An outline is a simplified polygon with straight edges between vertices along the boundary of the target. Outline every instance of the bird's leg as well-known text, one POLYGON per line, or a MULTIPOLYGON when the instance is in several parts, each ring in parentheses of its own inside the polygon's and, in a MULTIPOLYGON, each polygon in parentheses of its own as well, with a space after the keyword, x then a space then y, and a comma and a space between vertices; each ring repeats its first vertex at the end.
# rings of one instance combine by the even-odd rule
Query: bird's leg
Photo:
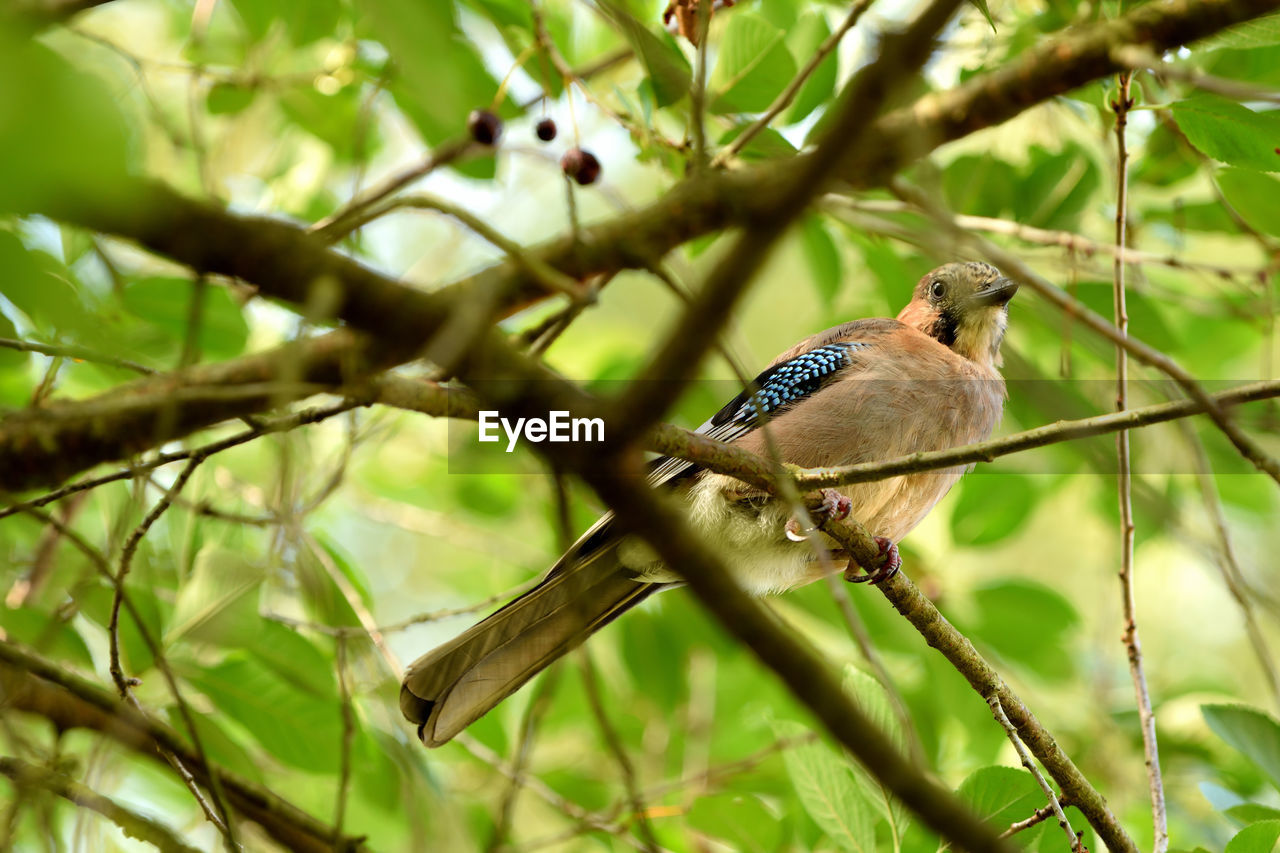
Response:
POLYGON ((875 571, 868 573, 860 573, 861 568, 852 558, 844 574, 844 578, 847 582, 856 583, 870 582, 878 584, 891 578, 899 572, 901 565, 901 558, 896 544, 887 538, 878 536, 873 539, 878 545, 882 561, 880 566, 875 571))
POLYGON ((785 535, 789 540, 798 542, 806 540, 809 533, 815 530, 828 520, 841 520, 849 516, 853 505, 849 498, 835 489, 823 489, 819 491, 820 500, 816 506, 811 507, 809 511, 813 526, 805 529, 799 520, 793 517, 785 524, 785 535))

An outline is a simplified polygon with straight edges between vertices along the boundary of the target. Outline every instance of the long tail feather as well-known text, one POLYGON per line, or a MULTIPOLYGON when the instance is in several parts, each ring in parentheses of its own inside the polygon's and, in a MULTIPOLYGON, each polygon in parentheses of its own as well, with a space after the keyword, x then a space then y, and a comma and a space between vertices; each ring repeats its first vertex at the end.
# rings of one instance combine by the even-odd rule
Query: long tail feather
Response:
POLYGON ((419 724, 419 735, 427 746, 436 747, 448 741, 554 661, 583 642, 588 636, 665 585, 634 581, 630 573, 618 566, 613 547, 604 547, 575 564, 557 566, 543 582, 449 642, 418 658, 405 672, 401 692, 401 710, 408 719, 419 724))

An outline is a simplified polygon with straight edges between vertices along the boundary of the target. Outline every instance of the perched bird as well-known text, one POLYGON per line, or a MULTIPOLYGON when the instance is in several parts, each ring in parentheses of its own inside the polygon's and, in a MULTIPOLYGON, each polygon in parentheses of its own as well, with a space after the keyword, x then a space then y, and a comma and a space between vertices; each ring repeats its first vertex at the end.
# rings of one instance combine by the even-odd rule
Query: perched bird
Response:
MULTIPOLYGON (((920 451, 940 450, 985 439, 1000 421, 1006 385, 997 369, 1009 302, 1018 286, 985 263, 952 263, 924 275, 898 319, 866 319, 846 323, 813 336, 778 356, 755 380, 753 393, 742 392, 698 430, 760 454, 769 452, 759 425, 763 422, 782 461, 805 467, 833 466, 874 461, 920 451)), ((612 516, 606 514, 563 555, 540 584, 453 639, 413 662, 403 677, 400 705, 428 747, 444 744, 543 669, 613 619, 657 591, 680 583, 679 575, 663 565, 644 542, 615 533, 612 516)), ((777 593, 817 580, 832 562, 820 560, 800 533, 788 506, 739 481, 676 459, 656 459, 650 476, 654 483, 684 496, 692 524, 720 551, 742 587, 755 594, 777 593)), ((852 515, 877 537, 888 560, 878 576, 889 576, 898 566, 895 542, 915 527, 965 470, 957 467, 847 486, 824 493, 825 512, 852 515)))

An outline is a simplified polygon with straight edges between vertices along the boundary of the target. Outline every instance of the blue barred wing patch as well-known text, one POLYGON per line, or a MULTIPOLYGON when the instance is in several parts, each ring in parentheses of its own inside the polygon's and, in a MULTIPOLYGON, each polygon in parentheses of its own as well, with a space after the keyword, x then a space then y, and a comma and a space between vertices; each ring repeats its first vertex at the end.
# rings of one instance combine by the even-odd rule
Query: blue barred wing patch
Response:
POLYGON ((756 427, 763 416, 770 416, 789 405, 817 391, 839 371, 849 365, 854 351, 868 347, 866 342, 842 342, 819 347, 773 367, 758 376, 755 381, 757 389, 749 398, 745 391, 723 408, 710 422, 715 426, 730 424, 756 427))

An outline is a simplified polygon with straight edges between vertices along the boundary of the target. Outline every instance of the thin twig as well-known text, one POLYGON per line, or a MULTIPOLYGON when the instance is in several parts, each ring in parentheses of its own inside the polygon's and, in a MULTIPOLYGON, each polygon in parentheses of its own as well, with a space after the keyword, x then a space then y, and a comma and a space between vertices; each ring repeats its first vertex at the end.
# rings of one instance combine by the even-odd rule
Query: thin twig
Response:
POLYGON ((1181 81, 1201 90, 1239 101, 1253 101, 1280 103, 1280 91, 1256 86, 1212 75, 1195 68, 1179 66, 1162 61, 1158 55, 1142 45, 1126 44, 1112 48, 1111 57, 1117 64, 1135 70, 1149 69, 1157 75, 1181 81))
POLYGON ((486 848, 487 853, 496 853, 505 847, 510 831, 515 804, 520 792, 530 777, 527 766, 540 725, 548 710, 563 668, 558 665, 553 665, 539 684, 521 719, 519 740, 511 766, 508 784, 499 807, 493 830, 486 848))
MULTIPOLYGON (((350 221, 353 230, 398 209, 434 210, 451 217, 502 251, 546 288, 548 293, 562 293, 577 301, 585 297, 584 286, 576 280, 553 268, 542 260, 499 232, 482 219, 464 208, 438 197, 422 194, 390 199, 385 203, 368 206, 350 221)), ((337 237, 326 235, 326 242, 336 242, 337 237)))
POLYGON ((8 338, 0 338, 0 347, 55 357, 66 357, 81 361, 99 363, 129 370, 148 375, 156 373, 154 369, 138 363, 116 357, 77 345, 65 344, 56 345, 8 338))
MULTIPOLYGON (((1002 707, 999 695, 994 692, 987 697, 987 703, 991 709, 994 717, 1004 730, 1019 756, 1020 762, 1031 774, 1049 801, 1049 807, 1057 819, 1059 825, 1068 837, 1071 850, 1075 853, 1085 853, 1080 836, 1071 827, 1056 793, 1040 771, 1002 707)), ((1002 837, 1008 837, 1013 832, 1002 833, 1002 837)))
POLYGON ((200 340, 205 304, 208 288, 208 278, 204 275, 197 275, 194 279, 191 293, 184 340, 177 367, 180 369, 197 363, 201 356, 200 340))
MULTIPOLYGON (((206 798, 177 750, 158 744, 157 749, 188 789, 206 817, 222 834, 229 849, 238 848, 235 829, 223 794, 218 770, 209 762, 188 704, 178 686, 177 681, 160 645, 147 626, 131 597, 125 593, 105 556, 77 532, 52 515, 36 508, 26 508, 25 512, 58 529, 64 537, 87 557, 90 563, 117 590, 124 608, 134 621, 136 630, 146 646, 172 695, 199 765, 206 769, 212 803, 206 798)), ((141 705, 131 691, 126 689, 121 696, 141 714, 141 705)))
POLYGON ((338 636, 335 643, 335 664, 340 697, 340 708, 342 723, 339 778, 334 812, 333 839, 335 850, 341 849, 352 767, 351 754, 356 728, 350 688, 348 681, 347 638, 338 636))
POLYGON ((633 819, 638 825, 641 838, 647 853, 658 853, 659 847, 655 834, 646 814, 646 807, 638 784, 634 767, 616 730, 609 719, 601 697, 601 690, 596 671, 587 649, 583 646, 578 651, 588 703, 608 750, 618 765, 633 819))
MULTIPOLYGON (((957 226, 967 230, 1004 235, 1032 244, 1061 247, 1071 253, 1079 253, 1087 257, 1095 255, 1118 255, 1131 265, 1151 264, 1182 270, 1202 272, 1220 278, 1236 278, 1254 281, 1267 270, 1264 266, 1232 265, 1184 258, 1173 255, 1135 249, 1128 246, 1118 247, 1113 243, 1096 241, 1072 232, 1039 228, 1014 221, 984 216, 955 214, 953 220, 957 226)), ((864 200, 837 193, 829 193, 823 197, 823 202, 843 208, 877 214, 891 214, 912 212, 917 209, 914 205, 903 201, 878 199, 864 200)))
POLYGON ((713 3, 709 1, 698 3, 696 26, 696 50, 694 74, 691 81, 690 100, 691 105, 690 118, 693 140, 693 159, 691 164, 694 172, 702 171, 707 162, 706 114, 708 35, 713 3))
POLYGON ((712 161, 712 168, 721 166, 740 151, 794 101, 805 83, 832 51, 836 49, 845 35, 857 22, 875 0, 856 0, 844 21, 819 46, 806 64, 789 83, 762 115, 721 150, 712 161))
POLYGON ((383 658, 392 674, 398 679, 401 675, 404 669, 398 657, 388 646, 383 635, 371 613, 364 603, 359 593, 323 546, 310 532, 299 526, 296 529, 298 535, 338 589, 358 620, 362 630, 368 637, 383 658))
MULTIPOLYGON (((1165 853, 1169 843, 1164 791, 1159 761, 1155 722, 1143 662, 1138 630, 1133 579, 1135 526, 1132 511, 1130 449, 1128 431, 1117 432, 1118 490, 1121 533, 1120 575, 1123 616, 1123 641, 1127 654, 1141 728, 1153 816, 1155 853, 1165 853)), ((1116 116, 1115 131, 1117 150, 1117 197, 1115 221, 1115 245, 1122 248, 1126 245, 1128 181, 1128 155, 1125 137, 1128 111, 1134 105, 1130 95, 1132 71, 1119 75, 1119 97, 1110 104, 1116 116)), ((1128 337, 1128 319, 1125 288, 1125 263, 1118 251, 1114 260, 1114 317, 1116 330, 1121 339, 1128 337)), ((1127 352, 1124 345, 1116 343, 1117 386, 1116 409, 1121 412, 1127 408, 1128 390, 1127 352)))
POLYGON ((59 500, 73 494, 114 482, 131 478, 137 475, 174 462, 189 459, 197 453, 206 457, 272 433, 293 429, 299 426, 318 422, 351 409, 362 404, 356 401, 345 401, 329 407, 307 409, 220 440, 197 448, 158 454, 156 458, 106 475, 77 482, 29 500, 13 503, 0 510, 0 519, 59 500))
POLYGON ((415 181, 429 174, 439 167, 450 164, 480 149, 480 145, 468 137, 447 141, 438 146, 420 163, 393 175, 331 215, 313 224, 307 229, 310 233, 330 242, 335 242, 357 229, 359 225, 352 226, 351 222, 357 222, 365 211, 415 181))
POLYGON ((194 452, 171 486, 134 530, 124 544, 114 582, 114 592, 108 625, 109 647, 109 671, 121 697, 127 699, 133 686, 123 673, 120 656, 119 617, 124 595, 125 579, 130 569, 137 548, 151 527, 168 508, 184 487, 195 470, 207 456, 194 452))
POLYGON ((1246 633, 1254 650, 1260 668, 1270 690, 1273 703, 1280 710, 1280 677, 1255 613, 1247 589, 1248 585, 1239 566, 1226 518, 1203 444, 1190 424, 1182 422, 1180 426, 1191 449, 1197 477, 1207 513, 1212 524, 1218 547, 1215 561, 1227 590, 1240 608, 1246 633))
MULTIPOLYGON (((186 740, 174 729, 131 704, 122 703, 111 690, 60 667, 13 642, 0 643, 0 677, 5 685, 8 707, 28 711, 45 717, 61 730, 85 729, 149 759, 166 760, 166 752, 175 754, 206 780, 215 771, 239 814, 259 824, 282 848, 317 853, 333 853, 330 828, 268 789, 240 778, 228 771, 202 764, 186 740)), ((368 850, 361 838, 344 838, 343 849, 353 852, 368 850)))

